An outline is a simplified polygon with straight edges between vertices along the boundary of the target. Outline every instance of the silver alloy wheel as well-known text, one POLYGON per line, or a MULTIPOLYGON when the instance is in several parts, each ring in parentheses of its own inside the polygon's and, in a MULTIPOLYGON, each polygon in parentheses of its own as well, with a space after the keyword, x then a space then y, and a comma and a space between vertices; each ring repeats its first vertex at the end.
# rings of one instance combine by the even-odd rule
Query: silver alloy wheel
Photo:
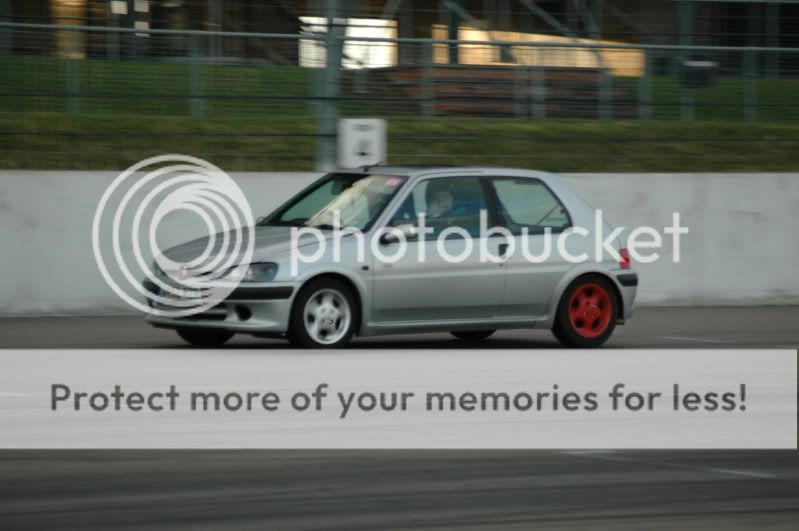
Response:
POLYGON ((328 345, 333 344, 342 339, 347 334, 352 318, 352 312, 346 298, 339 291, 329 288, 324 288, 314 293, 307 301, 303 313, 303 321, 307 334, 317 343, 328 345))

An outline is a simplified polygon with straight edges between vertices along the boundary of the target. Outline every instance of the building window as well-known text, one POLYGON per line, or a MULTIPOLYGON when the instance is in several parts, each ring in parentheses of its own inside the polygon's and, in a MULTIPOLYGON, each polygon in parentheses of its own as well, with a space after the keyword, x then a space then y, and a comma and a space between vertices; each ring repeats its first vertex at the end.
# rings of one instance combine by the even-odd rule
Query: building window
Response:
MULTIPOLYGON (((382 42, 347 40, 343 48, 342 67, 348 69, 375 68, 393 66, 397 64, 397 42, 382 42)), ((335 24, 346 24, 345 36, 349 38, 367 37, 372 38, 397 38, 397 25, 395 20, 349 18, 351 19, 336 19, 335 24)), ((319 40, 299 39, 299 65, 305 67, 325 67, 326 56, 325 43, 319 40)), ((327 30, 327 19, 323 17, 300 17, 302 34, 325 34, 327 30)))

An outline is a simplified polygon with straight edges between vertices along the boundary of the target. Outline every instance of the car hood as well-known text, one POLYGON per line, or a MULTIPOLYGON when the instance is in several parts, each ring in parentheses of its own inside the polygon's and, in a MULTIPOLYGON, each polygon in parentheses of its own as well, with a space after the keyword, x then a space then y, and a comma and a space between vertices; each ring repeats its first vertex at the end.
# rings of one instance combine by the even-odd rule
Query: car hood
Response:
MULTIPOLYGON (((256 226, 253 232, 254 240, 254 251, 253 258, 261 259, 288 251, 292 248, 292 227, 272 227, 256 226)), ((163 251, 163 255, 173 261, 180 263, 188 262, 199 256, 206 248, 211 238, 215 238, 215 244, 210 256, 214 256, 223 251, 225 255, 229 255, 236 235, 236 230, 228 231, 229 242, 226 249, 223 246, 224 233, 219 233, 212 237, 206 236, 175 246, 163 251)), ((318 242, 316 237, 307 235, 299 239, 298 248, 318 242)), ((242 232, 237 236, 242 238, 242 249, 246 241, 247 232, 242 232)), ((326 239, 332 237, 332 231, 322 231, 326 239)))

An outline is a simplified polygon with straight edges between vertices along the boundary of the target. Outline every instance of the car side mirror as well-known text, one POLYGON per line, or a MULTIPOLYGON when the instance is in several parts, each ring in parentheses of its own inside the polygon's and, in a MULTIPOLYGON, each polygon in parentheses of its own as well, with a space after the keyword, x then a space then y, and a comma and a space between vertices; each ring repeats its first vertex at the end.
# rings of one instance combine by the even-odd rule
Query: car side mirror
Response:
POLYGON ((410 224, 403 224, 393 228, 394 230, 383 232, 380 238, 380 243, 385 245, 398 242, 400 239, 400 233, 406 242, 407 241, 415 239, 417 235, 414 225, 410 224))

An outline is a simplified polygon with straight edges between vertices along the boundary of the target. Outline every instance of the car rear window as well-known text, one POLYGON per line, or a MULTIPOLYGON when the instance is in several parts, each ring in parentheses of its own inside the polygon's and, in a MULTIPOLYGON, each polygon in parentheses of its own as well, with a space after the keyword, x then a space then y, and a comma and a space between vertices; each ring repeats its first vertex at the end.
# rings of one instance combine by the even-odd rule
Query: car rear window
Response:
POLYGON ((564 229, 571 226, 571 220, 567 210, 547 186, 541 181, 534 179, 494 178, 491 182, 495 191, 498 202, 497 207, 501 222, 511 230, 517 233, 523 226, 532 231, 542 231, 547 227, 555 231, 564 229))

